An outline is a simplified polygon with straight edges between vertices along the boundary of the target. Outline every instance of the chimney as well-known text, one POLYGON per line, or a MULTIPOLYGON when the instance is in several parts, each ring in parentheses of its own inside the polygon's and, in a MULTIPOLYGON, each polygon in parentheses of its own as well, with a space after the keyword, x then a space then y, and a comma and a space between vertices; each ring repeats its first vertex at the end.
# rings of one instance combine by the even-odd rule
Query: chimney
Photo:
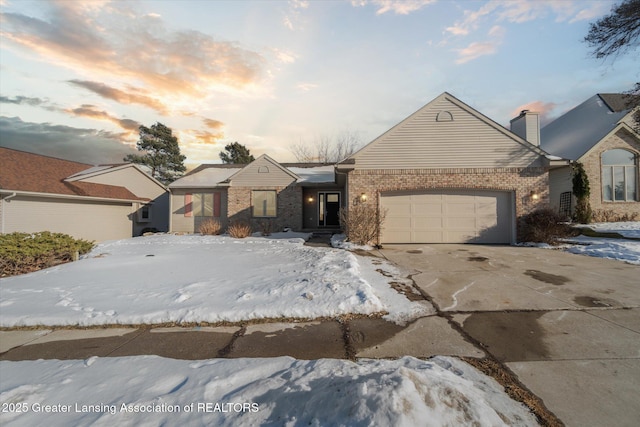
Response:
POLYGON ((540 134, 539 113, 526 110, 522 110, 519 116, 510 121, 510 129, 512 132, 536 146, 540 146, 540 134))

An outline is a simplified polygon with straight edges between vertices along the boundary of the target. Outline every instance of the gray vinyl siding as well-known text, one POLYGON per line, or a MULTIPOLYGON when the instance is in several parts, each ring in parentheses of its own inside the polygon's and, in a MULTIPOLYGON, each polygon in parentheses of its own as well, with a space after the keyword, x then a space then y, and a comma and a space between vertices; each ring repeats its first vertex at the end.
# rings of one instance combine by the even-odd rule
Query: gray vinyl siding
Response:
POLYGON ((235 175, 230 178, 230 186, 263 187, 272 186, 285 187, 297 180, 294 177, 282 169, 279 165, 275 164, 263 157, 262 157, 247 166, 235 175))
POLYGON ((74 237, 98 242, 107 240, 122 239, 132 237, 132 224, 131 217, 133 208, 131 203, 123 202, 108 202, 21 196, 20 195, 3 202, 4 233, 19 232, 31 232, 47 231, 65 233, 74 237))
MULTIPOLYGON (((549 170, 549 188, 550 206, 553 210, 558 211, 560 206, 560 195, 565 192, 572 192, 572 175, 570 166, 569 166, 549 170)), ((573 202, 571 206, 575 206, 573 202)))
POLYGON ((542 157, 527 144, 519 141, 506 130, 497 129, 495 124, 489 124, 487 119, 471 112, 452 101, 444 94, 437 98, 378 138, 353 156, 356 169, 419 169, 442 168, 472 168, 535 167, 542 166, 542 157))

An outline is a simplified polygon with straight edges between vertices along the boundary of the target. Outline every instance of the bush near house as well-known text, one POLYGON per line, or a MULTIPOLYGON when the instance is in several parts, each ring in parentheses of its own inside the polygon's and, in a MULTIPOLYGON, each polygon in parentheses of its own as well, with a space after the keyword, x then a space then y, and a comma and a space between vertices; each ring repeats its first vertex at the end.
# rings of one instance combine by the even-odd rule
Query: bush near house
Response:
POLYGON ((592 220, 595 222, 614 222, 637 221, 640 219, 640 212, 624 213, 618 213, 612 210, 598 209, 600 210, 594 210, 592 216, 592 220))
POLYGON ((81 255, 89 252, 94 246, 93 242, 74 238, 65 234, 45 231, 36 233, 13 233, 0 235, 0 277, 4 277, 28 273, 56 265, 72 261, 76 252, 81 255))
POLYGON ((243 238, 247 237, 251 235, 252 231, 251 225, 245 222, 240 221, 234 222, 229 225, 227 231, 230 236, 234 238, 243 238))
POLYGON ((369 203, 359 203, 347 209, 340 209, 339 214, 340 223, 348 241, 360 245, 379 245, 379 238, 382 225, 386 216, 386 211, 380 211, 376 205, 369 203))
POLYGON ((220 234, 221 229, 221 225, 219 221, 215 219, 207 219, 200 224, 199 228, 199 232, 203 235, 216 235, 220 234))
POLYGON ((573 229, 570 225, 565 222, 565 218, 553 209, 547 208, 539 209, 525 216, 521 220, 521 225, 520 229, 522 233, 520 240, 526 242, 532 242, 552 244, 556 244, 560 238, 575 236, 579 234, 579 231, 573 229))

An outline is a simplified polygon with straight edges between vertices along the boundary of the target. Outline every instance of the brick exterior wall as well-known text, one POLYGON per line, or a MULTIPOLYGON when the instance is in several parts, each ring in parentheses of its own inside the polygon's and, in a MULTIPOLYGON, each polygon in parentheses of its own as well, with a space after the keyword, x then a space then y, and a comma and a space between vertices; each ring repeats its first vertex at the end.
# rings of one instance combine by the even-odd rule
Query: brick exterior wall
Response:
POLYGON ((349 172, 347 189, 348 207, 352 206, 356 200, 362 193, 366 194, 371 202, 380 204, 380 192, 419 190, 455 189, 475 189, 505 191, 512 191, 515 195, 516 218, 519 218, 537 209, 549 206, 549 197, 548 174, 546 168, 492 168, 490 169, 443 169, 409 170, 402 169, 390 170, 356 170, 349 172), (529 196, 532 190, 541 196, 536 202, 529 196))
MULTIPOLYGON (((603 210, 612 211, 619 215, 636 213, 640 212, 640 202, 611 202, 603 201, 603 195, 601 175, 602 169, 601 157, 603 152, 612 149, 624 149, 635 153, 637 161, 640 156, 640 142, 626 131, 620 131, 602 141, 592 150, 585 156, 579 160, 583 165, 589 179, 591 193, 590 196, 590 202, 592 210, 603 210)), ((635 177, 638 179, 638 172, 635 177)), ((637 182, 638 189, 640 189, 637 182)))
POLYGON ((296 230, 301 230, 303 221, 302 206, 303 201, 302 196, 302 187, 291 185, 286 187, 236 187, 232 186, 228 188, 228 196, 227 205, 229 222, 240 221, 249 222, 254 231, 262 231, 262 223, 266 222, 270 223, 271 231, 276 232, 281 231, 286 227, 296 230), (254 218, 252 215, 252 207, 251 192, 254 190, 275 190, 277 193, 277 217, 273 218, 254 218))

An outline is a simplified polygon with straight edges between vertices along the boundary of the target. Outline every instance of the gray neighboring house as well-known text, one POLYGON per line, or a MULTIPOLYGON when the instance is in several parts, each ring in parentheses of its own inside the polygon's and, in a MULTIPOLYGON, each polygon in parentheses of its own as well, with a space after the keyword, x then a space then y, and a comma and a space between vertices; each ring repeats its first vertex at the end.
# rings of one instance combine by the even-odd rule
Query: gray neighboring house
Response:
MULTIPOLYGON (((633 128, 633 112, 626 107, 622 94, 596 94, 541 129, 541 147, 551 154, 582 163, 589 179, 591 192, 590 203, 593 211, 606 211, 618 216, 640 212, 639 178, 640 136, 633 128)), ((550 171, 550 205, 560 212, 569 215, 573 213, 575 202, 572 193, 572 175, 570 165, 550 171)))
POLYGON ((537 134, 528 124, 517 119, 512 123, 517 134, 507 129, 445 92, 350 157, 336 165, 293 164, 279 163, 265 155, 246 165, 203 165, 171 184, 171 232, 197 232, 199 223, 206 218, 218 218, 224 230, 230 221, 243 220, 251 222, 255 231, 267 220, 275 231, 286 227, 296 230, 339 229, 338 212, 341 207, 348 209, 362 202, 388 212, 379 241, 385 243, 512 243, 518 239, 518 219, 537 208, 549 206, 548 179, 550 169, 567 165, 566 161, 551 157, 538 146, 537 134))
POLYGON ((294 230, 339 229, 338 211, 343 205, 343 186, 337 182, 334 165, 323 164, 279 163, 265 154, 248 165, 221 164, 204 164, 169 185, 171 193, 171 221, 170 228, 172 232, 197 233, 202 220, 215 219, 219 221, 223 230, 233 221, 249 222, 256 231, 267 228, 277 232, 287 228, 294 230))
POLYGON ((167 188, 134 164, 102 165, 97 166, 60 159, 0 147, 0 233, 49 231, 69 234, 77 238, 98 241, 126 238, 139 235, 146 229, 154 229, 168 232, 169 196, 167 188))

